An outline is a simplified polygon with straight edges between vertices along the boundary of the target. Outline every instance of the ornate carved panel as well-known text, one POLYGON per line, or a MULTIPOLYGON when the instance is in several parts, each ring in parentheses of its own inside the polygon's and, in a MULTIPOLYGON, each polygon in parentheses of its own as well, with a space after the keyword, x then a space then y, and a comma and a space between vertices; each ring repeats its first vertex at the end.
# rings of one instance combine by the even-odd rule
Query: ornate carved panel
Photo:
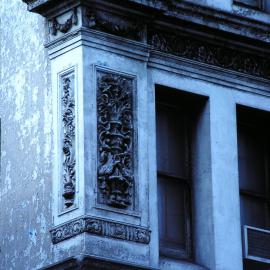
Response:
POLYGON ((64 199, 64 208, 69 208, 73 206, 75 197, 76 185, 76 176, 75 143, 75 109, 74 86, 74 71, 60 77, 61 81, 61 89, 60 87, 61 95, 61 115, 62 131, 61 135, 62 151, 62 188, 63 192, 62 195, 64 199))
POLYGON ((133 78, 105 71, 97 70, 97 130, 98 162, 97 172, 98 182, 98 203, 120 208, 134 208, 134 156, 134 97, 135 87, 133 78))
POLYGON ((53 243, 55 244, 75 236, 80 234, 86 232, 90 234, 122 240, 129 241, 146 244, 150 243, 150 232, 147 228, 112 221, 99 218, 89 217, 82 217, 59 226, 51 230, 51 238, 53 243))

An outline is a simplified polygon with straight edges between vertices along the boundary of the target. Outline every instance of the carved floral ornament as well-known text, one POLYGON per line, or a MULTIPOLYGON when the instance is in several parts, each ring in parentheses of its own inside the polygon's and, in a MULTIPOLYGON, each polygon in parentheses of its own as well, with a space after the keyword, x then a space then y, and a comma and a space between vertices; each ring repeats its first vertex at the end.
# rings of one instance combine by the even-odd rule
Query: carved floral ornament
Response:
MULTIPOLYGON (((170 32, 169 29, 156 29, 152 26, 137 22, 122 24, 111 21, 109 21, 110 15, 101 17, 89 11, 86 14, 88 21, 87 27, 118 36, 139 41, 144 41, 144 35, 147 35, 147 43, 151 45, 152 49, 164 52, 196 61, 234 71, 268 79, 270 79, 270 58, 261 56, 257 53, 247 52, 243 51, 239 48, 235 48, 217 44, 213 44, 203 39, 195 38, 190 35, 184 35, 179 32, 170 32), (147 28, 147 34, 145 32, 147 28)), ((173 3, 173 1, 167 1, 169 2, 173 3)))
POLYGON ((56 244, 60 242, 73 237, 82 233, 88 233, 94 235, 122 240, 126 241, 130 241, 144 244, 148 244, 150 241, 150 231, 146 228, 118 222, 103 219, 94 217, 82 217, 59 226, 51 230, 51 238, 53 243, 56 244))
MULTIPOLYGON (((183 57, 196 61, 254 76, 270 79, 270 59, 266 52, 265 56, 253 51, 248 52, 243 50, 239 47, 234 45, 231 48, 223 43, 217 44, 210 43, 207 39, 195 39, 192 34, 186 35, 182 35, 181 31, 176 32, 172 29, 170 30, 167 26, 156 30, 155 18, 150 18, 146 21, 140 18, 117 15, 99 10, 95 7, 85 8, 85 12, 78 14, 76 8, 69 11, 71 13, 66 21, 60 23, 56 17, 50 20, 50 31, 52 35, 56 35, 58 31, 65 33, 71 31, 73 26, 79 24, 78 16, 82 16, 83 27, 96 30, 137 41, 146 42, 145 37, 147 35, 147 42, 153 49, 183 57)), ((223 24, 233 31, 238 31, 240 35, 246 33, 256 39, 263 41, 269 42, 269 27, 258 23, 243 24, 244 17, 239 22, 239 18, 231 14, 219 13, 212 14, 212 9, 202 9, 195 5, 184 1, 170 0, 154 0, 150 1, 157 10, 164 11, 161 6, 166 5, 165 11, 169 9, 171 11, 169 14, 174 17, 174 14, 183 14, 184 17, 192 17, 195 11, 197 16, 200 20, 205 18, 205 22, 213 22, 217 25, 223 24), (239 32, 242 26, 245 29, 239 32), (224 15, 227 20, 223 19, 224 15)), ((28 6, 29 10, 40 13, 46 16, 46 10, 50 9, 54 4, 59 5, 58 1, 48 0, 23 0, 28 6)))
POLYGON ((63 23, 59 23, 57 18, 55 17, 51 20, 49 21, 49 25, 50 33, 55 36, 56 35, 58 31, 62 33, 66 33, 71 29, 73 25, 77 25, 78 24, 77 9, 78 8, 73 8, 72 11, 72 13, 68 19, 63 23))
MULTIPOLYGON (((270 79, 270 58, 261 56, 256 53, 250 53, 243 51, 240 49, 217 44, 213 44, 203 39, 195 38, 190 35, 184 35, 179 32, 172 32, 168 29, 157 29, 153 26, 146 23, 140 22, 126 23, 126 26, 115 22, 109 21, 110 15, 101 17, 89 11, 86 15, 89 21, 88 27, 97 30, 118 36, 139 41, 144 41, 144 33, 147 28, 147 43, 152 46, 152 49, 164 52, 189 59, 203 63, 255 76, 270 79)), ((165 1, 169 5, 175 4, 175 0, 165 1)))
POLYGON ((62 180, 64 204, 65 208, 69 208, 74 205, 76 186, 76 174, 75 167, 76 169, 75 150, 75 110, 74 87, 74 71, 68 74, 61 77, 61 87, 60 89, 62 97, 61 97, 62 129, 62 155, 63 159, 62 168, 62 180))
POLYGON ((102 71, 97 71, 97 125, 98 157, 98 188, 99 186, 98 199, 99 203, 120 208, 130 208, 134 207, 134 154, 134 117, 133 108, 134 82, 131 78, 113 73, 102 71))
POLYGON ((153 30, 148 32, 148 43, 158 50, 179 56, 204 63, 239 72, 270 79, 270 59, 257 55, 255 55, 238 50, 208 43, 202 40, 196 39, 191 37, 178 34, 169 33, 165 33, 162 31, 153 30))

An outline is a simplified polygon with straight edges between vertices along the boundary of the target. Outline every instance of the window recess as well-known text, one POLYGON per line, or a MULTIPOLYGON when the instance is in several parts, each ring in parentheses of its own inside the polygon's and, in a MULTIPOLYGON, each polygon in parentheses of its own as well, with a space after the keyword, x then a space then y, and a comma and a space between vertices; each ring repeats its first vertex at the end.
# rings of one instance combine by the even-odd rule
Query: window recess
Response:
POLYGON ((201 99, 194 95, 185 93, 178 90, 173 90, 163 87, 157 87, 156 92, 156 123, 157 167, 158 205, 159 235, 159 246, 160 256, 178 259, 192 259, 192 240, 191 212, 192 199, 191 158, 192 136, 192 131, 195 118, 202 103, 201 99))
POLYGON ((265 263, 264 253, 264 247, 270 246, 269 238, 262 236, 268 232, 270 237, 270 209, 269 205, 270 191, 269 183, 270 153, 270 148, 269 139, 270 131, 269 127, 270 113, 241 106, 238 106, 237 110, 238 136, 238 161, 239 177, 240 199, 241 222, 243 234, 243 244, 244 254, 248 254, 248 250, 252 250, 252 246, 260 246, 261 253, 261 257, 259 256, 260 252, 256 250, 256 255, 257 259, 246 255, 244 262, 246 270, 251 269, 256 269, 260 270, 264 268, 263 264, 265 263), (256 238, 252 237, 252 241, 250 240, 252 235, 256 235, 256 238))

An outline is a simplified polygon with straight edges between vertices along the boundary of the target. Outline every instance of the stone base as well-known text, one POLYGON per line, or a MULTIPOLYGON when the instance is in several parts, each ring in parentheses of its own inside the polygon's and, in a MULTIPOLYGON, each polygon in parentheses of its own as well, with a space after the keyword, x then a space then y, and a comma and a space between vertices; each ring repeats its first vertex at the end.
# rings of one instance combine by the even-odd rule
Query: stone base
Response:
POLYGON ((136 265, 132 264, 125 264, 121 262, 119 262, 103 259, 105 258, 91 257, 93 256, 82 255, 84 256, 73 257, 66 260, 41 269, 39 270, 158 270, 157 268, 153 268, 149 267, 136 265))

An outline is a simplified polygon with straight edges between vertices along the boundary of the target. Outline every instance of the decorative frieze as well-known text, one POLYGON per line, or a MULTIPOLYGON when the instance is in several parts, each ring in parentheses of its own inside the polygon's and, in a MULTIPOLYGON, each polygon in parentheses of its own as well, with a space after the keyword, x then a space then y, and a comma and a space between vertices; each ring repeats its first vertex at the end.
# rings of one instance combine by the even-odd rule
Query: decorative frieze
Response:
POLYGON ((126 241, 130 241, 144 244, 148 244, 150 241, 150 230, 144 227, 112 221, 100 218, 92 217, 82 217, 59 226, 51 230, 51 238, 54 245, 60 242, 73 237, 82 233, 87 233, 99 236, 104 237, 112 238, 126 241))
POLYGON ((75 109, 74 86, 74 71, 61 77, 61 95, 62 93, 61 102, 62 130, 62 158, 63 162, 62 167, 62 181, 63 191, 62 195, 64 199, 64 208, 70 208, 74 203, 76 187, 76 173, 75 166, 76 168, 75 151, 75 109))
POLYGON ((186 58, 204 63, 239 72, 270 79, 270 59, 256 54, 247 53, 230 47, 226 47, 219 45, 215 45, 202 40, 197 39, 187 36, 175 33, 166 32, 163 30, 153 30, 148 32, 148 43, 153 46, 154 49, 186 58))
POLYGON ((120 208, 132 208, 134 203, 134 161, 135 157, 134 148, 134 96, 136 91, 133 78, 105 71, 97 70, 97 126, 98 166, 97 170, 98 184, 98 203, 120 208))
POLYGON ((68 19, 63 23, 59 23, 56 17, 53 18, 49 23, 50 33, 55 36, 59 30, 62 33, 66 33, 71 29, 73 25, 77 25, 78 24, 77 9, 78 8, 73 8, 72 13, 68 19))
MULTIPOLYGON (((167 25, 157 26, 156 17, 151 18, 148 16, 138 18, 134 15, 116 13, 94 6, 92 7, 82 7, 79 16, 82 17, 78 20, 77 10, 76 8, 72 8, 72 13, 64 23, 59 23, 59 17, 51 19, 49 24, 51 36, 55 36, 57 32, 66 33, 71 30, 72 26, 77 25, 79 20, 83 23, 78 26, 85 28, 101 31, 110 34, 129 39, 146 43, 152 46, 153 49, 225 69, 263 78, 270 79, 270 58, 265 56, 261 53, 247 47, 244 49, 239 46, 222 41, 217 34, 214 42, 209 42, 207 37, 194 37, 193 33, 183 34, 180 29, 176 31, 167 25)), ((193 14, 199 20, 204 19, 204 21, 214 15, 211 22, 216 21, 217 25, 224 24, 226 20, 222 19, 225 14, 220 14, 217 18, 210 9, 204 9, 191 3, 185 3, 184 1, 166 0, 158 1, 166 6, 170 11, 167 15, 180 17, 181 14, 181 19, 192 20, 193 14), (206 16, 203 12, 207 12, 206 16)), ((238 34, 242 34, 247 31, 251 35, 264 40, 269 40, 269 27, 264 24, 259 26, 258 21, 255 26, 250 28, 246 22, 244 25, 236 24, 236 18, 229 16, 231 32, 235 31, 244 27, 249 29, 238 34)))

